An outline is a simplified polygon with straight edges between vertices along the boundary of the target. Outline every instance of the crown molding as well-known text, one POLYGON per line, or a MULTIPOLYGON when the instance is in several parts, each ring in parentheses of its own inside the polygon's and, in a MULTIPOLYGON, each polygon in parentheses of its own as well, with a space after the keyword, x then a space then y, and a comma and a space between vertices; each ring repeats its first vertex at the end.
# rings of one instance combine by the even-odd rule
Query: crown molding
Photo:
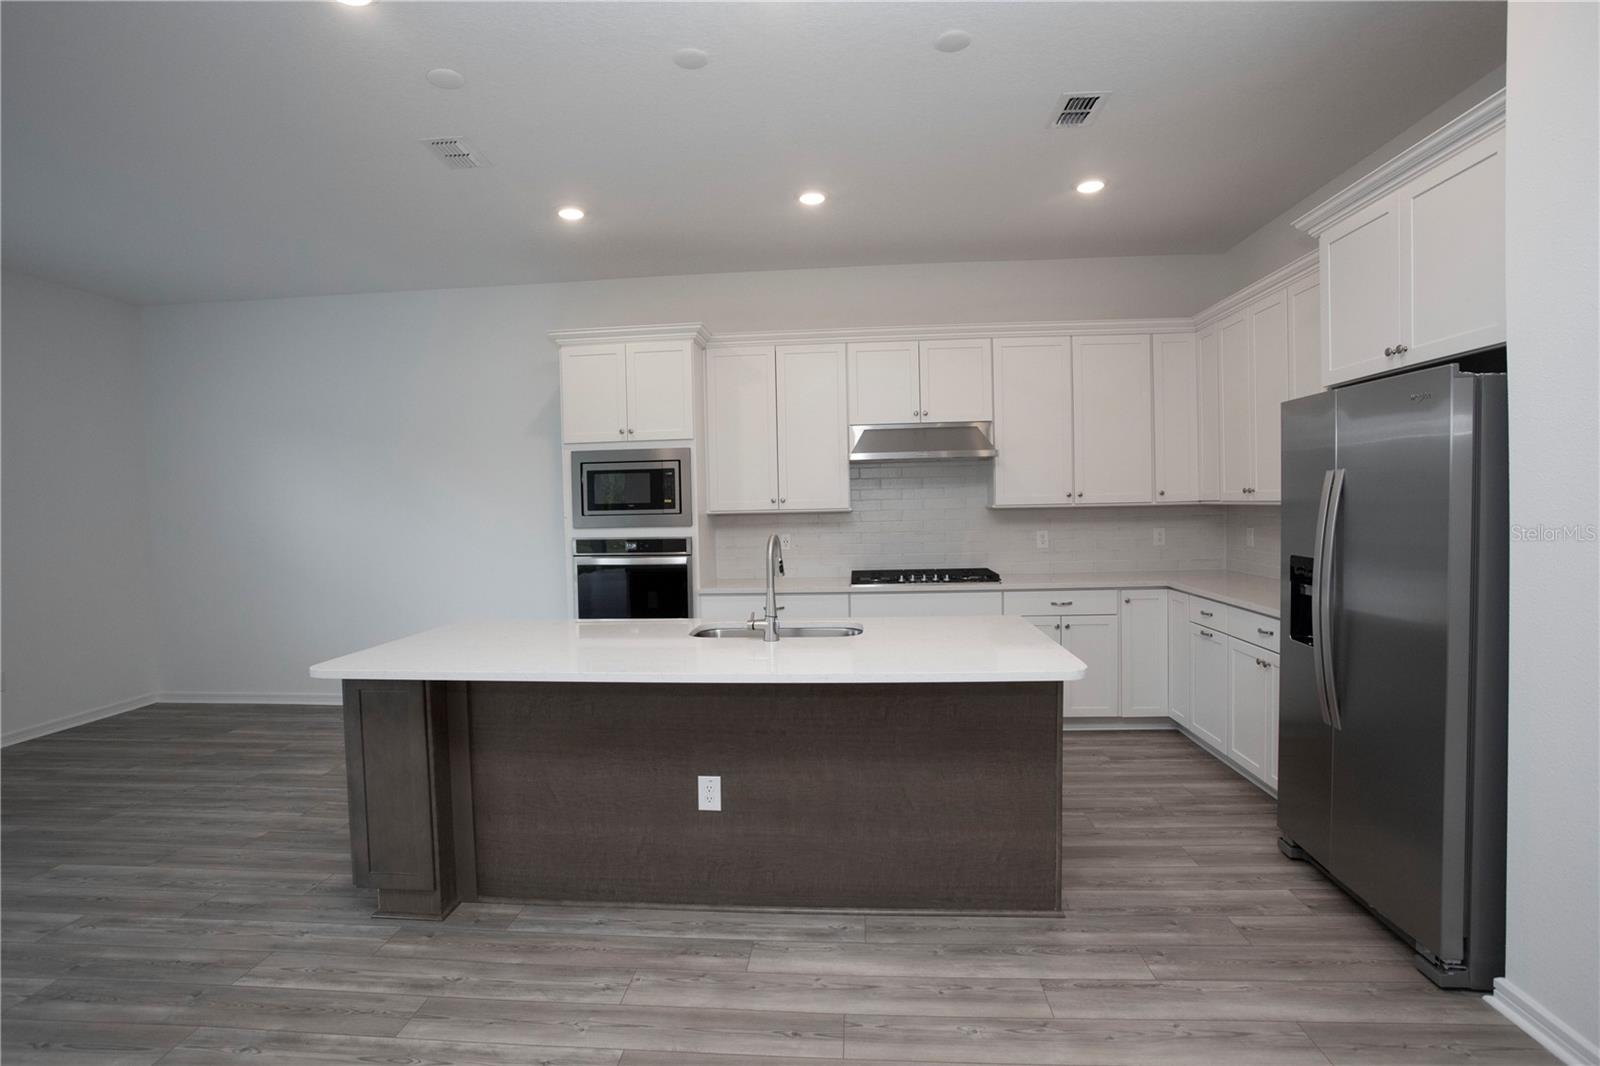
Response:
POLYGON ((1233 293, 1195 315, 1193 319, 1194 328, 1200 328, 1241 309, 1275 289, 1292 283, 1310 275, 1318 270, 1319 252, 1314 250, 1233 293))
POLYGON ((1505 123, 1506 91, 1502 88, 1470 109, 1296 219, 1291 225, 1315 237, 1357 209, 1398 187, 1444 156, 1503 127, 1505 123))
POLYGON ((710 342, 711 347, 746 345, 845 343, 895 340, 920 341, 1119 334, 1189 332, 1194 328, 1190 318, 1152 318, 1147 319, 1059 321, 1051 322, 969 324, 740 332, 716 335, 710 342))
POLYGON ((589 343, 659 341, 692 339, 702 346, 706 345, 712 336, 703 323, 692 322, 621 327, 588 328, 553 331, 547 335, 559 345, 568 345, 589 343))

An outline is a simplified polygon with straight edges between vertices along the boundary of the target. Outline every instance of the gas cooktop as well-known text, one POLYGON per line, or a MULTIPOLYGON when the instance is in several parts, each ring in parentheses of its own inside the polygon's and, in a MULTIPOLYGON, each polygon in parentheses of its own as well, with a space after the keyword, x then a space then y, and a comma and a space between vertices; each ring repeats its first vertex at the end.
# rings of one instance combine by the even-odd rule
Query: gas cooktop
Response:
POLYGON ((993 583, 1001 582, 1000 576, 993 570, 986 568, 929 568, 925 569, 889 569, 855 570, 851 573, 851 586, 871 586, 896 584, 993 583))

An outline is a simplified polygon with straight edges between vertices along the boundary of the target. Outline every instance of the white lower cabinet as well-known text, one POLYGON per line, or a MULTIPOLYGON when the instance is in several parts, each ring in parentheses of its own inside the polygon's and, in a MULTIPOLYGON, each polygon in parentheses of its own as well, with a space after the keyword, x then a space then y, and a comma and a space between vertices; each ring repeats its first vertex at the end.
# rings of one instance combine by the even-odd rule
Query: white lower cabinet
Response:
MULTIPOLYGON (((781 621, 788 622, 799 620, 837 620, 849 617, 849 596, 843 593, 780 593, 777 598, 781 621)), ((759 593, 702 593, 698 599, 698 617, 719 621, 743 621, 753 613, 761 617, 765 608, 765 596, 759 593)))
POLYGON ((1229 669, 1227 637, 1218 631, 1191 622, 1189 639, 1192 681, 1190 715, 1191 728, 1200 738, 1221 751, 1227 748, 1229 709, 1229 669))
POLYGON ((1168 624, 1167 591, 1163 589, 1123 590, 1121 597, 1119 634, 1120 642, 1120 714, 1124 717, 1168 717, 1168 624))
POLYGON ((1191 656, 1189 632, 1189 597, 1183 593, 1169 590, 1167 603, 1168 693, 1168 713, 1173 720, 1183 725, 1189 725, 1191 700, 1191 656))
POLYGON ((1085 663, 1087 670, 1084 679, 1065 685, 1064 713, 1065 717, 1116 717, 1119 713, 1119 620, 1117 615, 1099 616, 1068 616, 1061 618, 1061 644, 1085 663))
POLYGON ((1229 638, 1228 649, 1230 699, 1229 704, 1228 753, 1247 770, 1270 785, 1276 787, 1277 655, 1236 638, 1229 638))

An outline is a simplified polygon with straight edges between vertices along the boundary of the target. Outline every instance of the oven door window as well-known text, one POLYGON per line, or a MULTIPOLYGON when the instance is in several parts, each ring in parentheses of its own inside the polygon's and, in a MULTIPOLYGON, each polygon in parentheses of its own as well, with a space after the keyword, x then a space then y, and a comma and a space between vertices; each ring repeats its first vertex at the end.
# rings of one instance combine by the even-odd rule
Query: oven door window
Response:
POLYGON ((601 565, 579 561, 576 568, 578 618, 584 619, 621 618, 688 618, 690 613, 689 568, 685 565, 601 565))
POLYGON ((654 468, 585 469, 584 510, 586 514, 599 515, 638 513, 677 513, 679 509, 676 488, 676 471, 668 467, 654 468))

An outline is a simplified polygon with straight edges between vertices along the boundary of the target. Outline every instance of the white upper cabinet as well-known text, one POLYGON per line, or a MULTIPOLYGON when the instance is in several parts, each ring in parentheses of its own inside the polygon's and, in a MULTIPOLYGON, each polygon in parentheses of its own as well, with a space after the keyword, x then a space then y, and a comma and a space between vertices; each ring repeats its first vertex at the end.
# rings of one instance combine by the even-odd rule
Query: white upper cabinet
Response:
POLYGON ((852 343, 848 345, 848 418, 851 425, 918 422, 922 407, 918 344, 914 341, 852 343))
POLYGON ((1321 297, 1319 276, 1314 274, 1290 285, 1285 291, 1289 317, 1289 398, 1297 398, 1314 394, 1322 389, 1321 350, 1321 297))
POLYGON ((1156 501, 1166 503, 1191 502, 1199 499, 1198 359, 1195 334, 1158 334, 1153 339, 1155 410, 1154 428, 1156 501))
POLYGON ((694 386, 693 361, 696 345, 691 339, 668 339, 660 341, 562 345, 560 352, 563 441, 567 443, 624 442, 689 439, 694 436, 694 386))
POLYGON ((1289 398, 1289 352, 1290 330, 1287 295, 1280 291, 1252 305, 1247 312, 1250 329, 1251 363, 1251 409, 1254 426, 1252 445, 1253 466, 1248 497, 1252 502, 1277 501, 1281 498, 1281 404, 1289 398))
POLYGON ((779 345, 776 352, 778 493, 780 509, 812 511, 847 510, 850 506, 848 451, 846 352, 843 344, 779 345))
POLYGON ((586 443, 627 440, 626 347, 621 343, 563 346, 560 351, 561 407, 563 442, 586 443))
POLYGON ((1067 504, 1073 500, 1072 459, 1072 381, 1070 343, 1066 338, 999 338, 993 345, 994 427, 997 455, 994 461, 992 500, 993 506, 1051 506, 1067 504))
POLYGON ((778 507, 778 411, 774 348, 768 345, 707 350, 706 359, 706 388, 707 394, 705 472, 706 505, 709 512, 770 511, 778 507))
POLYGON ((1211 326, 1197 333, 1197 417, 1198 439, 1197 456, 1198 500, 1215 501, 1221 498, 1222 485, 1221 478, 1221 335, 1216 326, 1211 326))
POLYGON ((1169 716, 1168 661, 1168 620, 1167 591, 1163 589, 1124 590, 1121 594, 1120 621, 1120 712, 1123 717, 1165 717, 1169 716))
POLYGON ((973 340, 924 341, 920 343, 920 420, 932 422, 987 421, 993 420, 991 340, 973 340))
POLYGON ((706 415, 705 481, 708 512, 847 510, 850 502, 847 450, 845 356, 843 345, 742 346, 710 349, 706 357, 706 415))
POLYGON ((1296 220, 1294 225, 1319 239, 1322 292, 1322 386, 1326 386, 1505 343, 1505 265, 1504 94, 1502 90, 1296 220))
POLYGON ((1388 197, 1350 217, 1323 234, 1320 253, 1324 295, 1323 384, 1330 385, 1380 372, 1390 368, 1393 347, 1399 342, 1401 319, 1399 300, 1399 219, 1394 197, 1388 197))
POLYGON ((1421 362, 1504 343, 1506 336, 1505 296, 1504 133, 1502 129, 1451 156, 1403 186, 1396 195, 1401 229, 1400 264, 1402 322, 1399 340, 1409 349, 1401 355, 1402 363, 1421 362))
POLYGON ((991 340, 971 340, 864 342, 848 344, 849 423, 853 425, 920 422, 989 421, 993 419, 991 340))
POLYGON ((1074 337, 1072 344, 1074 498, 1077 503, 1145 503, 1153 501, 1152 371, 1149 335, 1074 337))
POLYGON ((686 341, 660 342, 634 342, 626 344, 628 423, 627 439, 631 441, 685 439, 694 436, 692 345, 686 341))
POLYGON ((1252 404, 1250 322, 1245 314, 1239 313, 1219 323, 1221 440, 1221 484, 1219 500, 1247 502, 1255 475, 1255 465, 1253 441, 1255 420, 1252 404))

